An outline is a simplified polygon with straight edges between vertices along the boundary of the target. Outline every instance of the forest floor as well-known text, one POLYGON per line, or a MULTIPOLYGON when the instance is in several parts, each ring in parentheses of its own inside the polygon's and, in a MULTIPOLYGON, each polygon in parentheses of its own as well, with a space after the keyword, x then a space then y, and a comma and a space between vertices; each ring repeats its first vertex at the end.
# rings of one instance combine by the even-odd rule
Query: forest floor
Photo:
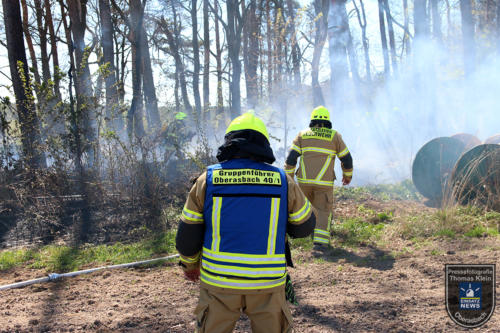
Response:
MULTIPOLYGON (((295 268, 289 269, 293 281, 299 304, 291 306, 296 332, 466 332, 448 318, 444 299, 445 291, 444 266, 448 263, 498 263, 500 256, 500 238, 496 232, 484 228, 477 232, 477 226, 463 235, 449 226, 449 223, 459 224, 462 220, 415 201, 381 200, 369 197, 341 199, 335 207, 336 222, 333 227, 332 247, 319 256, 312 255, 310 239, 294 241, 292 245, 295 268), (431 229, 440 224, 441 228, 431 229)), ((174 262, 160 266, 106 271, 0 292, 0 332, 192 332, 194 327, 193 311, 197 303, 198 284, 186 281, 179 267, 174 262)), ((47 270, 29 268, 26 264, 0 271, 0 285, 46 276, 47 270)), ((498 308, 488 322, 476 331, 481 332, 500 332, 500 313, 498 308)), ((234 332, 250 332, 250 321, 242 314, 234 332)), ((498 215, 492 214, 486 220, 498 224, 498 215)), ((464 219, 478 218, 471 214, 464 219)))

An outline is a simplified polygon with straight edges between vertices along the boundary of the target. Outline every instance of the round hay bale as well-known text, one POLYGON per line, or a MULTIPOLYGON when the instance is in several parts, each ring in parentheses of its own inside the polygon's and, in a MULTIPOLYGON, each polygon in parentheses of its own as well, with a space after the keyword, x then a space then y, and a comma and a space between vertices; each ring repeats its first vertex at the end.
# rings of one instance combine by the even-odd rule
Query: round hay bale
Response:
POLYGON ((494 135, 485 140, 484 144, 500 144, 500 133, 495 135, 494 135))
POLYGON ((459 140, 465 144, 465 150, 468 150, 472 148, 481 144, 482 143, 480 139, 475 136, 471 134, 465 133, 458 133, 456 134, 451 136, 451 138, 454 138, 459 140))
POLYGON ((450 182, 453 198, 462 205, 475 204, 484 206, 495 210, 500 211, 500 145, 496 144, 482 144, 468 151, 461 156, 456 164, 451 177, 450 182))
POLYGON ((461 141, 457 139, 448 137, 439 137, 428 142, 418 151, 413 162, 412 169, 412 180, 417 189, 424 197, 440 202, 446 189, 447 181, 456 162, 465 149, 465 144, 461 141))

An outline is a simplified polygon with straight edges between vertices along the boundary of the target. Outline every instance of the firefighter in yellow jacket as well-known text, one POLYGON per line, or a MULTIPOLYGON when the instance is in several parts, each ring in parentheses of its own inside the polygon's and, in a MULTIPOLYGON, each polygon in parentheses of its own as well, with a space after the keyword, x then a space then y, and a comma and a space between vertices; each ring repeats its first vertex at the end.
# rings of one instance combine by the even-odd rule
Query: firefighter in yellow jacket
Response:
POLYGON ((286 234, 292 237, 306 237, 314 232, 315 218, 310 204, 296 183, 281 169, 270 165, 275 159, 268 140, 268 132, 263 122, 251 113, 246 113, 232 121, 226 131, 225 142, 218 150, 217 158, 220 163, 211 166, 194 182, 184 207, 176 238, 176 247, 181 256, 181 262, 186 278, 193 281, 201 279, 199 301, 195 311, 197 332, 221 333, 232 332, 241 312, 245 312, 250 319, 253 333, 269 333, 290 332, 292 323, 291 314, 285 299, 286 265, 286 234))
POLYGON ((295 171, 298 158, 300 157, 300 165, 297 169, 296 176, 300 187, 317 212, 317 219, 313 239, 315 250, 323 250, 330 242, 330 235, 329 226, 333 203, 333 185, 336 178, 334 170, 335 156, 340 159, 343 172, 342 185, 348 185, 352 179, 353 169, 353 163, 351 155, 340 134, 332 128, 329 111, 323 106, 319 106, 312 111, 309 128, 300 132, 294 140, 285 163, 285 172, 292 177, 295 171))

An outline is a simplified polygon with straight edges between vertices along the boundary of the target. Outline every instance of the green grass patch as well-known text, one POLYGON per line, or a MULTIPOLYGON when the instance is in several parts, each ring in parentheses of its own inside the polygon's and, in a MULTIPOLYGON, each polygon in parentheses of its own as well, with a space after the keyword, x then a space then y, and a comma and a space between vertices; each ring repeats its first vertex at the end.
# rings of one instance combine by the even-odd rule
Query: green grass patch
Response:
POLYGON ((476 226, 471 230, 465 233, 465 236, 470 237, 477 237, 494 236, 498 236, 499 234, 498 230, 495 230, 495 229, 482 226, 476 226))
POLYGON ((383 222, 390 221, 393 217, 393 213, 391 212, 379 212, 381 213, 377 213, 378 220, 381 222, 383 222))
POLYGON ((364 215, 364 217, 368 219, 368 222, 377 223, 383 222, 387 222, 392 220, 394 216, 392 211, 376 212, 375 210, 368 208, 363 204, 362 204, 357 207, 358 212, 364 215))
POLYGON ((395 259, 400 259, 398 258, 406 257, 410 255, 414 252, 412 248, 404 247, 402 249, 398 251, 394 251, 391 253, 391 257, 395 259))
POLYGON ((312 258, 313 263, 319 264, 323 264, 327 262, 326 261, 325 258, 319 257, 317 258, 312 258))
POLYGON ((373 242, 379 239, 382 231, 386 225, 382 223, 375 224, 367 222, 360 218, 349 218, 337 224, 333 224, 331 230, 333 237, 337 239, 337 243, 348 246, 357 246, 373 242))
POLYGON ((15 266, 17 266, 30 260, 33 258, 33 251, 26 249, 17 249, 19 250, 5 251, 0 252, 0 270, 6 270, 15 266))
POLYGON ((47 271, 60 272, 66 272, 76 270, 86 266, 91 266, 117 264, 150 259, 157 255, 162 255, 175 252, 175 231, 170 231, 155 238, 129 244, 117 243, 110 245, 91 245, 80 248, 75 248, 62 245, 49 245, 36 250, 29 249, 10 251, 9 250, 0 252, 0 270, 4 270, 17 265, 27 264, 33 268, 46 269, 47 271))
POLYGON ((436 256, 444 254, 444 252, 436 249, 432 249, 434 250, 431 250, 430 254, 433 256, 436 256))
POLYGON ((487 212, 477 207, 468 206, 470 207, 455 207, 439 210, 434 213, 425 213, 420 215, 398 219, 389 228, 390 234, 395 234, 400 236, 405 239, 419 239, 433 237, 441 237, 454 238, 466 236, 467 237, 478 237, 487 236, 496 237, 499 235, 500 223, 500 213, 492 212, 487 212))
POLYGON ((365 207, 364 204, 360 204, 357 209, 359 213, 370 215, 376 215, 376 212, 372 209, 365 207))
POLYGON ((422 196, 417 191, 411 180, 406 180, 393 184, 387 184, 371 185, 360 187, 334 187, 334 195, 337 200, 341 200, 350 199, 358 201, 362 201, 369 198, 373 198, 385 201, 394 200, 411 200, 418 201, 422 200, 422 196))
POLYGON ((443 237, 454 238, 456 237, 456 232, 453 230, 445 228, 442 229, 437 231, 434 235, 439 237, 443 237))

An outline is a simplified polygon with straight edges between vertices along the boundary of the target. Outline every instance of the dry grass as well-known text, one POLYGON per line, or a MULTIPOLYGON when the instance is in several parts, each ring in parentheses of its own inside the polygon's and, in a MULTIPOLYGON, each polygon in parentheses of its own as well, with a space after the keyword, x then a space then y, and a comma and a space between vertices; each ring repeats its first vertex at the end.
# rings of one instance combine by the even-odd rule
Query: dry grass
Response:
POLYGON ((498 236, 500 229, 500 213, 489 211, 476 207, 471 206, 463 207, 458 206, 456 207, 444 208, 432 213, 426 213, 419 215, 408 217, 397 217, 392 224, 387 226, 387 235, 388 239, 399 236, 405 239, 437 237, 448 237, 452 238, 465 236, 469 237, 486 236, 498 236))
POLYGON ((492 210, 500 211, 500 149, 483 151, 480 155, 472 159, 459 169, 460 159, 456 166, 445 190, 443 203, 443 207, 451 207, 456 204, 481 206, 492 210))

